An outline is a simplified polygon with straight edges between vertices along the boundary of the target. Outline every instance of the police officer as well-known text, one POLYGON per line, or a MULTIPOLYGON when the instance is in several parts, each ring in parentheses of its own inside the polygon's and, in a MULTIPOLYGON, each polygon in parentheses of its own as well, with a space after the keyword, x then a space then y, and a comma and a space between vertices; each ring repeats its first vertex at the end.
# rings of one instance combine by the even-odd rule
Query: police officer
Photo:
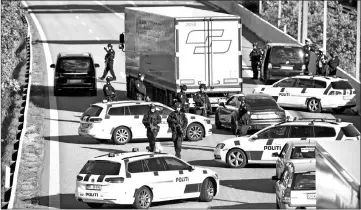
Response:
POLYGON ((154 152, 156 140, 156 138, 158 134, 160 128, 159 124, 160 124, 162 120, 160 115, 158 111, 156 111, 156 108, 154 104, 152 104, 149 106, 150 110, 143 116, 143 118, 142 122, 147 130, 147 136, 149 144, 149 150, 150 152, 154 152))
POLYGON ((113 50, 113 46, 110 44, 107 45, 108 49, 104 47, 104 49, 107 53, 105 57, 105 67, 104 72, 102 77, 99 77, 100 80, 104 80, 104 79, 110 70, 110 72, 113 78, 113 81, 117 80, 116 79, 116 77, 114 73, 113 66, 115 55, 115 51, 113 50))
POLYGON ((253 49, 250 54, 251 65, 253 72, 253 78, 251 79, 258 79, 258 67, 260 64, 261 59, 262 55, 262 51, 261 50, 257 48, 257 43, 253 43, 253 49))
POLYGON ((120 44, 119 45, 119 49, 121 49, 124 53, 125 49, 125 43, 124 45, 125 41, 125 37, 124 32, 120 34, 119 38, 120 44))
POLYGON ((196 112, 197 115, 207 116, 207 111, 211 109, 211 105, 208 97, 206 93, 205 94, 206 86, 205 84, 200 84, 199 89, 201 90, 194 94, 193 99, 195 104, 196 112))
POLYGON ((318 75, 322 75, 324 76, 326 75, 326 71, 328 66, 327 65, 327 57, 324 53, 324 49, 322 48, 320 49, 319 50, 319 54, 316 60, 317 69, 317 73, 318 75))
POLYGON ((171 127, 172 133, 172 139, 174 143, 175 152, 176 157, 181 158, 181 149, 182 141, 184 140, 187 126, 188 125, 188 121, 186 117, 184 112, 181 110, 182 106, 182 104, 178 102, 176 103, 175 104, 175 111, 171 112, 167 119, 168 125, 170 129, 171 127))
POLYGON ((182 109, 183 112, 188 113, 189 113, 189 101, 188 97, 187 97, 185 92, 187 91, 187 86, 184 84, 183 83, 180 87, 181 91, 180 92, 176 94, 175 99, 176 104, 177 102, 181 103, 182 109))
POLYGON ((108 76, 106 79, 106 83, 103 87, 103 92, 105 97, 107 101, 116 101, 117 99, 114 87, 111 85, 110 81, 112 81, 112 77, 108 76))
POLYGON ((236 129, 234 132, 236 136, 241 135, 246 135, 249 127, 250 112, 251 108, 245 101, 245 97, 243 96, 239 96, 238 99, 239 102, 240 100, 240 106, 238 110, 238 114, 234 115, 234 116, 238 118, 235 121, 236 125, 234 126, 236 129))
POLYGON ((337 55, 334 54, 336 53, 331 52, 333 53, 330 53, 331 58, 328 62, 329 70, 329 75, 332 76, 336 75, 337 69, 337 68, 339 65, 340 60, 339 59, 337 55))
POLYGON ((143 80, 144 82, 144 79, 145 75, 140 73, 138 75, 138 79, 134 82, 135 100, 144 100, 145 102, 146 98, 146 85, 145 87, 143 80))
POLYGON ((315 51, 311 48, 310 43, 311 45, 311 40, 308 38, 306 38, 305 41, 305 45, 303 46, 304 58, 305 71, 304 74, 307 75, 309 74, 308 66, 310 61, 311 51, 313 51, 313 52, 315 51))

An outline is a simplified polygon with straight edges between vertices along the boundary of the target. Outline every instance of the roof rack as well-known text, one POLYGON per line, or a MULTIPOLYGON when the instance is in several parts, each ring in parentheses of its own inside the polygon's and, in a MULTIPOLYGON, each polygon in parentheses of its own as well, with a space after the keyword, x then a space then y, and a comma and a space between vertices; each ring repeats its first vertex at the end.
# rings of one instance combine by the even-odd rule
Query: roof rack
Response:
POLYGON ((326 122, 330 121, 341 122, 343 121, 339 118, 332 119, 328 118, 330 119, 320 118, 296 118, 296 120, 300 121, 302 120, 316 122, 326 122))

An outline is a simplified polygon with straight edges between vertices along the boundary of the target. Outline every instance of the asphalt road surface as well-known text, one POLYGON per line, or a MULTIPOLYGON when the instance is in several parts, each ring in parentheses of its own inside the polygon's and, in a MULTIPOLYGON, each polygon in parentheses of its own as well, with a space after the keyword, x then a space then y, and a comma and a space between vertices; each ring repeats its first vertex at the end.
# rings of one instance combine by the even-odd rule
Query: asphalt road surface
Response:
MULTIPOLYGON (((119 34, 124 31, 124 7, 141 6, 154 4, 157 2, 124 1, 110 2, 78 1, 28 1, 30 12, 36 16, 45 34, 44 40, 32 40, 36 43, 47 43, 50 50, 51 61, 55 62, 57 54, 61 52, 91 52, 96 62, 100 64, 97 75, 101 75, 104 68, 104 52, 103 47, 112 42, 116 52, 114 68, 118 79, 113 84, 121 99, 125 99, 125 84, 124 53, 117 48, 119 34)), ((50 128, 51 136, 45 137, 46 148, 40 205, 56 208, 89 208, 85 204, 77 202, 74 197, 76 176, 88 159, 105 153, 112 152, 128 151, 135 147, 144 150, 147 145, 144 141, 130 143, 124 146, 115 146, 111 144, 101 144, 94 140, 78 136, 77 131, 79 124, 79 117, 90 104, 101 101, 103 97, 102 88, 104 82, 98 82, 98 97, 73 96, 55 97, 51 96, 53 114, 47 120, 51 126, 56 124, 57 128, 50 128)), ((213 161, 213 149, 217 143, 232 136, 228 130, 215 130, 213 135, 197 142, 184 142, 182 154, 183 159, 194 165, 206 167, 216 171, 219 175, 221 187, 219 195, 210 203, 201 203, 193 200, 157 203, 151 208, 276 208, 273 187, 274 182, 270 179, 275 173, 274 166, 251 165, 243 169, 231 169, 220 163, 213 161)), ((251 45, 257 38, 247 30, 243 36, 244 52, 248 56, 251 45)), ((179 2, 163 1, 156 4, 171 5, 179 4, 205 8, 204 6, 194 2, 179 2)), ((289 110, 290 115, 301 117, 314 117, 315 114, 294 110, 289 110)), ((249 92, 260 83, 245 79, 245 92, 249 92)), ((172 141, 162 141, 165 152, 174 153, 172 141)), ((360 130, 359 118, 348 115, 339 115, 344 119, 355 122, 360 130)), ((334 118, 333 114, 321 113, 317 117, 334 118)), ((53 81, 49 77, 48 85, 52 87, 53 81)), ((105 206, 105 208, 117 208, 117 206, 105 206)), ((48 68, 48 74, 52 74, 52 69, 48 68)))

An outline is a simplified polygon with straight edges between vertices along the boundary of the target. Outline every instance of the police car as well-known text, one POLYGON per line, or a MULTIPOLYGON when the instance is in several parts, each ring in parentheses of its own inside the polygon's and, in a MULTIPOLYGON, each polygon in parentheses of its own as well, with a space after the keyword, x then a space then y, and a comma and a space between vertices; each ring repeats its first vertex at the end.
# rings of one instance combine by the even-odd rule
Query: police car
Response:
POLYGON ((214 171, 207 169, 193 166, 172 155, 163 153, 138 152, 138 148, 134 148, 132 152, 128 152, 116 154, 112 153, 96 157, 86 163, 77 176, 76 184, 75 197, 79 202, 83 202, 92 208, 100 208, 105 204, 131 204, 138 209, 145 209, 150 207, 152 202, 166 201, 170 200, 194 198, 199 198, 200 201, 209 202, 219 193, 219 177, 214 171))
POLYGON ((352 123, 347 122, 343 122, 339 119, 314 119, 300 118, 292 121, 288 121, 267 127, 250 136, 237 137, 225 140, 218 144, 214 150, 214 156, 215 160, 227 163, 231 168, 242 168, 248 163, 276 164, 277 157, 271 155, 276 152, 280 153, 281 150, 288 141, 295 140, 326 140, 331 141, 338 140, 342 141, 347 140, 351 140, 356 141, 360 140, 360 132, 356 129, 352 123))
POLYGON ((337 77, 323 76, 312 76, 298 75, 300 76, 288 77, 280 80, 272 85, 268 85, 260 86, 254 89, 253 93, 266 93, 272 96, 281 107, 304 108, 311 112, 321 112, 322 110, 331 109, 337 113, 342 113, 346 108, 350 108, 356 106, 356 91, 350 84, 348 80, 337 77))
MULTIPOLYGON (((161 116, 162 120, 157 138, 171 138, 172 134, 167 122, 167 117, 174 109, 157 102, 149 102, 133 100, 124 101, 104 102, 91 105, 84 113, 81 117, 80 125, 78 129, 78 134, 87 137, 94 138, 101 142, 105 142, 111 139, 113 140, 115 144, 123 145, 134 139, 146 139, 146 129, 142 122, 143 116, 145 114, 149 111, 149 105, 153 103, 161 116)), ((188 120, 188 126, 186 130, 186 136, 188 140, 195 141, 203 139, 203 137, 208 136, 212 134, 212 127, 210 119, 202 116, 186 113, 186 116, 188 120)))

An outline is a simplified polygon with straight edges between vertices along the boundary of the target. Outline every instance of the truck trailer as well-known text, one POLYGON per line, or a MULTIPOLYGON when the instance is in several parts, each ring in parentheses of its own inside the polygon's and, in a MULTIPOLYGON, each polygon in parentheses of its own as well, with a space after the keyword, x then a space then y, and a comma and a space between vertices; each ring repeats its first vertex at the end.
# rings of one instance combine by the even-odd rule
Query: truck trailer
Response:
POLYGON ((179 92, 182 84, 187 85, 187 95, 190 100, 190 108, 194 107, 192 95, 199 90, 199 84, 204 83, 207 87, 207 92, 214 112, 220 102, 225 102, 228 96, 234 94, 242 92, 242 27, 240 16, 232 15, 182 6, 172 6, 168 7, 147 7, 125 8, 125 45, 127 88, 127 97, 134 98, 133 84, 139 73, 143 73, 145 77, 144 82, 147 89, 147 95, 154 101, 160 102, 172 107, 175 93, 179 92))
POLYGON ((316 209, 360 209, 360 141, 318 141, 316 145, 316 209))

